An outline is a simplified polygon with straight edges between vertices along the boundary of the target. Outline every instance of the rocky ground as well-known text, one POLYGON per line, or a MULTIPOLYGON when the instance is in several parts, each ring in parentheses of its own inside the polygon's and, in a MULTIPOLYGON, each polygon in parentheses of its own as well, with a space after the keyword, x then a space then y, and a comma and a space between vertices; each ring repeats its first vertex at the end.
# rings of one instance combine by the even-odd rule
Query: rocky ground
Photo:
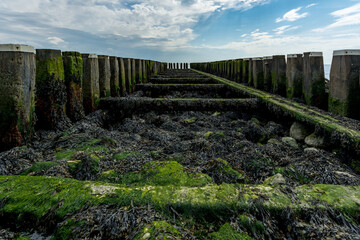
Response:
MULTIPOLYGON (((64 131, 39 131, 33 141, 24 146, 0 153, 0 210, 0 239, 360 239, 359 207, 355 212, 331 200, 312 199, 310 205, 305 207, 298 191, 305 186, 317 186, 322 189, 343 185, 350 189, 360 185, 360 177, 346 163, 346 157, 338 151, 324 148, 325 144, 320 136, 313 136, 314 129, 295 122, 282 122, 260 112, 224 112, 215 110, 208 112, 176 112, 159 114, 155 112, 139 114, 123 119, 115 119, 106 111, 98 110, 64 131), (182 206, 173 199, 187 191, 195 191, 201 196, 230 187, 241 193, 252 186, 261 190, 251 193, 257 197, 245 197, 246 207, 226 205, 226 195, 211 202, 211 195, 207 201, 210 207, 200 205, 202 200, 195 195, 190 205, 182 206), (261 189, 275 189, 290 202, 276 208, 264 204, 272 199, 273 195, 262 194, 261 189), (144 189, 154 192, 151 199, 145 201, 144 189), (86 192, 90 183, 92 194, 86 192), (163 199, 169 199, 163 204, 158 204, 163 199), (114 189, 126 189, 120 193, 114 189)), ((360 205, 359 197, 352 200, 360 205)), ((135 96, 143 95, 139 91, 135 96)), ((241 202, 240 196, 235 202, 241 202)))

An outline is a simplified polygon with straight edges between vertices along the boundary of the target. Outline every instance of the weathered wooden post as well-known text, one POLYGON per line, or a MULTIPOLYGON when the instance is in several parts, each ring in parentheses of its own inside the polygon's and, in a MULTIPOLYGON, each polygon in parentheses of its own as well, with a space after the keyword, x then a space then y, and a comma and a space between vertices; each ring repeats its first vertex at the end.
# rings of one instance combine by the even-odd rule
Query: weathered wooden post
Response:
POLYGON ((126 88, 126 92, 129 93, 132 91, 132 59, 128 58, 123 58, 124 64, 125 76, 126 88))
POLYGON ((272 87, 272 76, 271 78, 272 65, 273 57, 271 56, 265 56, 263 59, 263 63, 264 81, 264 90, 269 91, 271 91, 272 87))
POLYGON ((360 119, 360 113, 359 109, 360 103, 360 50, 358 49, 356 50, 340 50, 334 51, 330 75, 329 109, 332 112, 336 114, 340 114, 344 116, 353 118, 360 119))
POLYGON ((0 151, 2 151, 22 144, 24 140, 30 139, 34 129, 35 119, 35 82, 36 64, 34 52, 34 47, 25 45, 11 44, 0 44, 0 151))
POLYGON ((286 93, 288 98, 301 98, 302 96, 302 87, 304 79, 303 64, 303 59, 302 54, 288 54, 287 57, 286 80, 287 79, 286 89, 286 93))
POLYGON ((135 60, 136 68, 136 83, 142 83, 143 81, 142 66, 142 60, 138 59, 135 60))
POLYGON ((249 59, 248 74, 248 82, 247 82, 249 86, 253 86, 253 70, 252 72, 253 66, 252 68, 253 64, 253 59, 249 59))
POLYGON ((110 89, 111 95, 112 97, 116 97, 120 96, 120 85, 119 76, 120 78, 119 65, 118 58, 115 56, 111 56, 110 59, 110 73, 111 71, 110 78, 110 89))
POLYGON ((110 60, 109 56, 103 55, 98 55, 99 69, 99 81, 100 93, 100 97, 110 97, 110 81, 111 75, 110 60))
POLYGON ((83 64, 83 77, 84 75, 83 84, 83 101, 85 113, 88 114, 94 111, 95 111, 100 99, 99 75, 99 70, 98 57, 96 54, 82 54, 83 64))
POLYGON ((51 129, 59 127, 61 123, 68 120, 66 113, 66 106, 67 96, 65 82, 64 68, 61 51, 60 50, 46 49, 36 49, 36 114, 38 118, 37 126, 44 129, 51 129))
POLYGON ((135 89, 136 81, 136 64, 135 59, 131 59, 131 64, 132 80, 131 91, 132 93, 135 89))
POLYGON ((286 95, 286 64, 285 55, 273 55, 272 68, 271 74, 272 78, 272 91, 277 94, 284 96, 286 95))
POLYGON ((121 96, 125 96, 127 91, 127 72, 125 70, 125 63, 123 58, 119 57, 118 56, 119 72, 119 78, 120 94, 121 96))
POLYGON ((147 82, 148 79, 147 72, 146 60, 142 60, 142 64, 143 70, 142 69, 143 78, 143 82, 147 82))
POLYGON ((259 58, 253 58, 252 61, 252 65, 253 69, 252 73, 253 77, 253 83, 255 88, 259 89, 263 89, 264 87, 264 77, 263 64, 263 60, 260 56, 259 58))
POLYGON ((308 52, 303 54, 303 60, 304 74, 303 91, 304 97, 306 104, 314 106, 321 108, 327 108, 325 93, 325 83, 324 70, 323 57, 322 52, 308 52))
POLYGON ((83 104, 83 87, 82 89, 83 81, 83 61, 80 52, 63 52, 62 54, 64 69, 65 78, 65 82, 67 90, 67 95, 66 112, 68 117, 73 121, 78 121, 84 118, 85 114, 83 104))
POLYGON ((242 71, 242 81, 243 83, 247 83, 249 79, 249 63, 250 59, 249 58, 245 58, 244 60, 243 58, 242 71))

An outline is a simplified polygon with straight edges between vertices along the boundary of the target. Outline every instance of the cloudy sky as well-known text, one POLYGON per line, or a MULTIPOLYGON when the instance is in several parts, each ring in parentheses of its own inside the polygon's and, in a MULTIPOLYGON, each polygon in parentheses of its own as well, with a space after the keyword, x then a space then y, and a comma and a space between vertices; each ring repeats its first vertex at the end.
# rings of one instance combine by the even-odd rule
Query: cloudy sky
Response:
POLYGON ((32 45, 38 48, 50 48, 119 56, 151 59, 170 62, 182 62, 203 61, 293 53, 301 53, 307 51, 324 51, 325 63, 331 63, 332 51, 336 49, 356 48, 360 49, 360 0, 0 0, 0 43, 19 43, 32 45))

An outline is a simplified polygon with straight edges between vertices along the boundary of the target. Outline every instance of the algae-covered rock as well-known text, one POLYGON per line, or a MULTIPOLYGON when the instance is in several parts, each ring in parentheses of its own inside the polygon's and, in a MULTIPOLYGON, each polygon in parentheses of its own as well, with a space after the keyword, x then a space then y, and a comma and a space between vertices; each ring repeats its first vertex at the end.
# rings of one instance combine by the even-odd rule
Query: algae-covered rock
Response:
POLYGON ((228 223, 227 223, 220 227, 220 228, 218 232, 213 232, 215 233, 210 234, 210 239, 217 240, 221 240, 225 239, 230 240, 250 240, 254 239, 252 238, 245 233, 241 233, 237 231, 228 223))
POLYGON ((275 175, 268 178, 264 180, 263 184, 270 185, 275 185, 286 184, 286 181, 282 174, 279 173, 275 175))
POLYGON ((298 141, 303 141, 310 133, 309 129, 304 125, 298 122, 294 122, 291 127, 290 130, 290 137, 291 137, 298 141))
POLYGON ((324 147, 324 137, 320 136, 318 136, 314 133, 310 135, 305 138, 305 142, 308 146, 317 148, 321 148, 324 147))
POLYGON ((173 226, 167 222, 165 221, 154 221, 151 223, 144 227, 142 231, 135 239, 136 240, 151 239, 149 240, 162 239, 182 239, 182 234, 173 226))
POLYGON ((299 148, 299 147, 295 139, 291 137, 284 137, 280 140, 282 140, 282 142, 294 148, 299 148))

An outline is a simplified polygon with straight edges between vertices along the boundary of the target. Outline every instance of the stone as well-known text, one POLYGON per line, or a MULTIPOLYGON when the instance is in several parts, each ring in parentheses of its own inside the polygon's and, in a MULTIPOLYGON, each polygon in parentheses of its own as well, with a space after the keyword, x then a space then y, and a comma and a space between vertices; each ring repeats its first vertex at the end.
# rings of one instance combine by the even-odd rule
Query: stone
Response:
POLYGON ((290 130, 290 137, 291 137, 298 141, 304 141, 305 138, 311 133, 308 128, 304 125, 298 122, 294 122, 291 127, 290 130))
POLYGON ((318 149, 313 147, 308 147, 310 148, 305 148, 304 151, 306 153, 317 153, 320 151, 318 149))
POLYGON ((320 148, 324 146, 324 137, 320 136, 316 136, 315 132, 314 134, 313 132, 312 134, 306 137, 305 139, 305 143, 309 146, 317 148, 320 148))
POLYGON ((268 185, 279 185, 286 184, 286 181, 282 174, 279 173, 275 175, 268 178, 264 180, 263 184, 268 185))
POLYGON ((299 147, 295 139, 291 137, 283 137, 281 140, 282 142, 294 148, 299 148, 299 147))

